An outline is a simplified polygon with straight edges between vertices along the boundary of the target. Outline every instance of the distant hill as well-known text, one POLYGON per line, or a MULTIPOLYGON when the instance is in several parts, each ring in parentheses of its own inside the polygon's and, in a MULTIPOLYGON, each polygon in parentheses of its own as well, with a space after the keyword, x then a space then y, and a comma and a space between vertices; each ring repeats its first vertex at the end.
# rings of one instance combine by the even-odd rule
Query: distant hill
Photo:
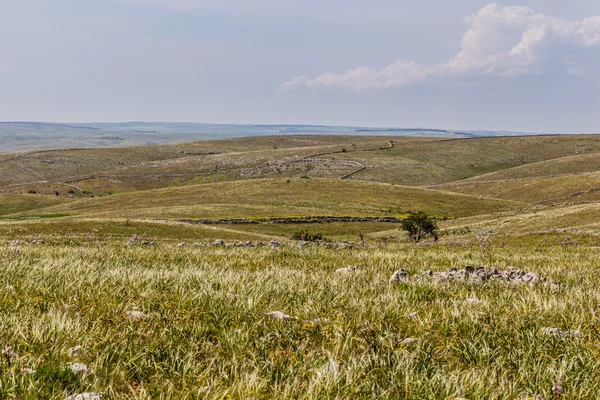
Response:
POLYGON ((178 122, 132 122, 110 123, 60 123, 38 122, 0 122, 0 153, 31 150, 67 148, 90 148, 135 145, 143 145, 177 143, 191 141, 267 135, 296 134, 321 134, 336 135, 347 134, 405 136, 440 136, 449 138, 503 136, 530 133, 520 133, 485 131, 460 131, 449 129, 407 128, 334 126, 312 125, 273 125, 213 124, 178 122))

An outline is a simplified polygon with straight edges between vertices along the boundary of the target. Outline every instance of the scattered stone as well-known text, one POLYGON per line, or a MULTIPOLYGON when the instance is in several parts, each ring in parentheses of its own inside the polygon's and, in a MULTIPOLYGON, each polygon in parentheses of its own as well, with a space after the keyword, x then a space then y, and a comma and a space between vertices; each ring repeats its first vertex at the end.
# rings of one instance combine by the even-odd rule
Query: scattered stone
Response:
POLYGON ((349 267, 341 268, 336 270, 337 273, 350 273, 358 271, 356 270, 358 269, 354 266, 347 266, 349 267))
POLYGON ((420 275, 415 276, 415 278, 433 278, 444 281, 461 280, 474 280, 478 281, 499 280, 516 283, 527 283, 531 284, 539 282, 548 283, 552 286, 558 287, 556 284, 549 282, 545 279, 538 276, 536 273, 510 269, 511 270, 500 271, 495 268, 475 267, 468 265, 463 269, 452 268, 448 271, 434 272, 430 270, 426 271, 420 275))
POLYGON ((266 313, 266 315, 272 318, 279 320, 291 320, 295 319, 295 318, 280 311, 271 311, 273 312, 266 313))
POLYGON ((542 329, 542 333, 546 335, 551 335, 563 337, 579 337, 584 336, 582 332, 578 330, 564 330, 560 328, 559 328, 546 327, 542 329))
POLYGON ((224 246, 225 244, 224 240, 218 239, 213 242, 213 245, 220 246, 224 246))
POLYGON ((410 338, 406 338, 400 342, 402 343, 400 344, 406 345, 411 343, 415 343, 420 341, 420 339, 419 338, 415 338, 409 337, 410 338))
POLYGON ((141 321, 147 318, 146 314, 141 311, 135 310, 131 310, 133 311, 126 311, 126 313, 125 313, 127 317, 134 321, 141 321))
POLYGON ((563 389, 563 385, 562 380, 560 380, 554 384, 553 385, 551 388, 551 391, 554 396, 558 398, 562 393, 563 389))
POLYGON ((82 346, 81 345, 77 345, 77 346, 70 348, 67 351, 68 356, 74 358, 72 357, 76 357, 84 350, 82 346))
POLYGON ((75 363, 71 365, 71 369, 74 373, 84 375, 88 373, 88 367, 86 364, 80 363, 75 363))
POLYGON ((6 346, 3 347, 1 352, 2 356, 6 359, 8 363, 10 363, 12 359, 18 357, 18 354, 13 350, 11 346, 6 345, 6 346))
POLYGON ((476 304, 481 303, 481 300, 480 300, 476 298, 467 298, 466 302, 472 304, 476 304))
POLYGON ((391 275, 390 282, 398 282, 404 280, 405 280, 408 278, 408 274, 407 273, 404 269, 399 269, 401 270, 397 270, 392 276, 391 275))
POLYGON ((275 247, 279 247, 283 244, 277 240, 271 240, 269 243, 270 246, 274 248, 275 247))
POLYGON ((183 247, 188 246, 188 243, 186 242, 181 242, 175 247, 183 247))
POLYGON ((65 398, 64 400, 101 400, 104 394, 105 393, 95 392, 87 392, 79 394, 71 395, 65 398))

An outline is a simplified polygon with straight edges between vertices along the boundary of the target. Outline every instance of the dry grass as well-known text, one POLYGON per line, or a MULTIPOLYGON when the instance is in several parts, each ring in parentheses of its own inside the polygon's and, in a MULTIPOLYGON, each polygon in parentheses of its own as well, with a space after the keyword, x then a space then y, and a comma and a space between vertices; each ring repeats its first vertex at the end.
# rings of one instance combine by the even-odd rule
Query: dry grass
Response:
POLYGON ((206 218, 215 217, 255 217, 321 215, 403 215, 414 209, 425 211, 437 216, 463 216, 518 209, 529 206, 522 203, 488 199, 432 190, 367 182, 324 179, 309 179, 293 178, 238 181, 170 188, 151 191, 120 194, 101 198, 80 200, 69 205, 47 208, 45 212, 123 217, 206 218))
POLYGON ((597 309, 600 300, 599 283, 594 273, 596 249, 579 248, 519 249, 493 249, 491 259, 474 248, 410 246, 348 250, 317 248, 247 249, 217 248, 127 247, 116 244, 96 246, 21 246, 19 250, 3 248, 1 287, 13 287, 0 291, 1 319, 0 342, 17 352, 10 362, 0 361, 0 391, 5 398, 60 398, 77 392, 92 391, 105 392, 109 398, 381 398, 485 398, 490 399, 551 397, 550 386, 562 380, 564 398, 592 398, 597 393, 600 349, 597 309), (556 291, 540 284, 534 286, 460 281, 387 284, 391 273, 402 266, 412 275, 428 269, 442 270, 467 264, 524 268, 554 280, 560 286, 556 291), (543 335, 543 326, 582 330, 582 338, 563 338, 543 335), (84 376, 72 375, 63 369, 74 362, 86 363, 90 372, 84 376), (298 319, 289 321, 271 320, 265 313, 278 309, 298 319), (351 275, 336 273, 336 269, 355 264, 359 271, 351 275), (126 316, 129 310, 140 310, 147 317, 137 322, 126 316), (70 358, 67 349, 80 345, 86 350, 70 358), (406 344, 402 340, 413 337, 420 341, 406 344))

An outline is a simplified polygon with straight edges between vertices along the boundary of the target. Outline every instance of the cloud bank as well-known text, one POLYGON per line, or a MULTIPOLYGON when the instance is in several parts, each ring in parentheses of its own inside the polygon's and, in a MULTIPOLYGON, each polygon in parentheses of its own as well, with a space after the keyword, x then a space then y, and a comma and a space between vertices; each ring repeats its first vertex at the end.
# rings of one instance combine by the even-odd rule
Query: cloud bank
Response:
POLYGON ((469 27, 462 38, 460 52, 448 61, 437 64, 421 64, 405 60, 399 60, 389 66, 379 69, 363 66, 339 74, 328 72, 315 77, 299 76, 281 85, 278 90, 286 91, 304 87, 316 88, 323 87, 340 88, 358 91, 399 87, 424 81, 436 77, 472 73, 477 73, 509 77, 541 74, 550 67, 561 66, 568 74, 585 74, 597 53, 600 46, 600 16, 592 16, 582 20, 572 21, 535 13, 532 9, 525 7, 502 7, 495 2, 484 7, 478 13, 464 18, 469 27))

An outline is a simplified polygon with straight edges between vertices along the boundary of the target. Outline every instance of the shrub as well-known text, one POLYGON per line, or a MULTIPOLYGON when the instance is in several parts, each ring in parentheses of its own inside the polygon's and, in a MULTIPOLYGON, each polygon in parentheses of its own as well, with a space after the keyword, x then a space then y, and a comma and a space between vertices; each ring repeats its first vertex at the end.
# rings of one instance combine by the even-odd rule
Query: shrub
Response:
POLYGON ((410 239, 416 243, 417 243, 423 238, 433 236, 438 228, 434 218, 423 212, 419 211, 420 212, 411 212, 409 216, 402 221, 402 229, 407 232, 410 239))
POLYGON ((296 240, 309 241, 315 242, 317 241, 321 241, 325 239, 324 235, 321 233, 310 233, 305 230, 301 230, 296 232, 292 234, 292 239, 296 240))

